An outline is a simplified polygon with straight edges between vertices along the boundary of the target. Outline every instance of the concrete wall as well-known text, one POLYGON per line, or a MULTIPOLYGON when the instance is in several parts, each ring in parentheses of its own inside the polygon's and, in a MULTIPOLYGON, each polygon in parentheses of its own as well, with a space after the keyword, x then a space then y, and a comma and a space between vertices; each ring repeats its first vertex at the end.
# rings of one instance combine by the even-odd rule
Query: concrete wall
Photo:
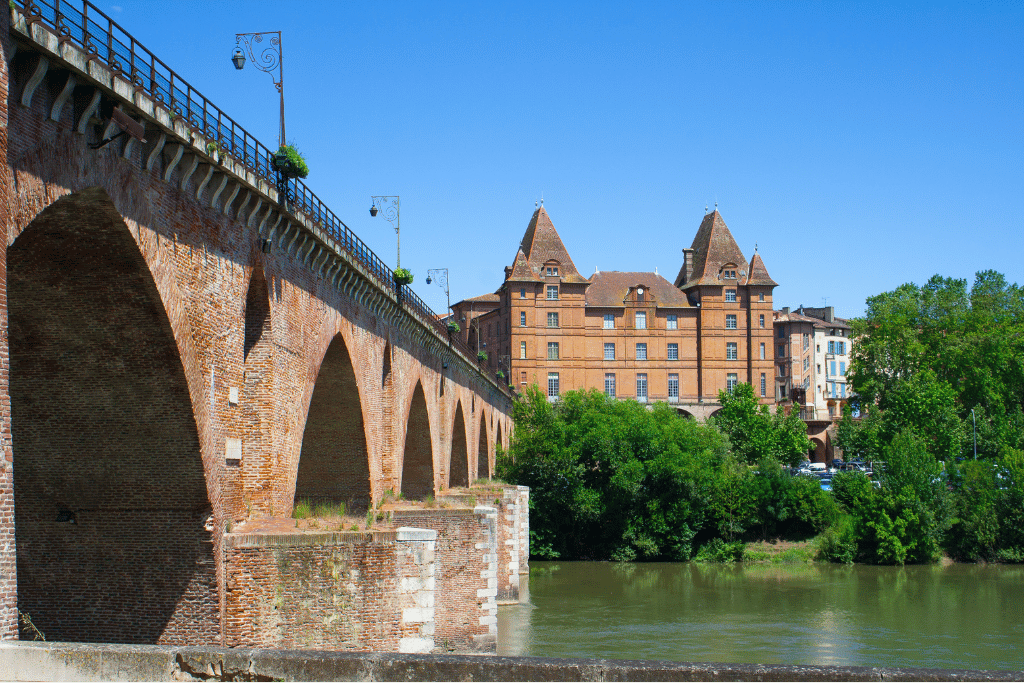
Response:
POLYGON ((326 681, 349 680, 382 681, 430 680, 515 681, 555 680, 564 681, 881 681, 1018 681, 1024 672, 829 666, 801 666, 635 661, 367 653, 314 652, 117 645, 73 645, 58 643, 0 643, 0 681, 110 681, 255 680, 326 681))

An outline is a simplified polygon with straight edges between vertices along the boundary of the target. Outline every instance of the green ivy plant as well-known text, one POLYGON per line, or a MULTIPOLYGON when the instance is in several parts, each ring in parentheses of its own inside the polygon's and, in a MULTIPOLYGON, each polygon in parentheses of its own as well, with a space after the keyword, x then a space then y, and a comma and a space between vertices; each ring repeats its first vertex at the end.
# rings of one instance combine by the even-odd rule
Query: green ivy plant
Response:
POLYGON ((479 351, 477 355, 477 358, 479 362, 486 362, 488 359, 488 354, 484 351, 479 351))
POLYGON ((281 146, 275 156, 275 165, 285 176, 289 177, 306 178, 309 172, 309 167, 304 157, 293 144, 286 144, 281 146))
POLYGON ((457 322, 452 321, 447 324, 447 328, 450 333, 455 334, 460 333, 461 329, 457 322))
POLYGON ((402 268, 396 268, 393 272, 393 276, 396 283, 406 285, 411 284, 414 278, 413 274, 408 269, 402 268))

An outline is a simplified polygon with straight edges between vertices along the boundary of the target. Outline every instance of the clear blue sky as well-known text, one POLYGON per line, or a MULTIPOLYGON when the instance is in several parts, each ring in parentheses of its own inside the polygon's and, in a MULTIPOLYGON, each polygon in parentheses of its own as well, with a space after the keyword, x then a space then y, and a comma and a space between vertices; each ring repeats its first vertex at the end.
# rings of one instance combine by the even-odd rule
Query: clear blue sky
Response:
POLYGON ((830 304, 843 316, 860 315, 867 296, 938 274, 971 279, 977 270, 993 268, 1024 284, 1024 5, 1020 2, 903 3, 717 2, 613 3, 590 2, 125 2, 99 4, 145 45, 269 146, 277 140, 277 96, 266 73, 234 70, 229 60, 236 32, 283 30, 288 137, 307 155, 312 172, 306 183, 382 257, 394 266, 395 233, 368 213, 370 194, 402 196, 402 263, 416 274, 415 290, 438 312, 445 310, 444 292, 423 282, 426 268, 449 267, 452 301, 497 289, 540 195, 579 270, 654 270, 672 280, 708 205, 716 203, 748 259, 756 242, 772 276, 779 282, 775 307, 830 304))

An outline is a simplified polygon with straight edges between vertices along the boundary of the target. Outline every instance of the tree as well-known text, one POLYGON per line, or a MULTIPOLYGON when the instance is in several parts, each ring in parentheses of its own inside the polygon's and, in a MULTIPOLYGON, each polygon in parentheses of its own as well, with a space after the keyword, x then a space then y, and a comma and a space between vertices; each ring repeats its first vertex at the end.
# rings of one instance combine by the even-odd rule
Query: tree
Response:
POLYGON ((778 462, 794 465, 800 462, 813 445, 806 435, 806 426, 795 413, 786 415, 779 411, 772 415, 767 406, 759 403, 750 384, 737 384, 732 392, 720 391, 719 397, 722 407, 713 420, 728 437, 732 451, 741 462, 756 464, 767 456, 778 462))

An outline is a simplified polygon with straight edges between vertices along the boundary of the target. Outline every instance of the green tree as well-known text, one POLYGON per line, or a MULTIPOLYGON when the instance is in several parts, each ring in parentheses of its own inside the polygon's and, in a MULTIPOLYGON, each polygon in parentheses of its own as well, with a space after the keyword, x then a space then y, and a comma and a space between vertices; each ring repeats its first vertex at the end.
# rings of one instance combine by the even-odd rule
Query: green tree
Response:
POLYGON ((732 451, 741 462, 755 464, 767 457, 779 462, 794 465, 800 462, 814 446, 806 436, 806 426, 795 412, 786 416, 781 410, 771 414, 767 405, 760 404, 754 393, 752 385, 737 384, 732 392, 720 391, 719 397, 722 407, 713 420, 728 437, 732 451))

